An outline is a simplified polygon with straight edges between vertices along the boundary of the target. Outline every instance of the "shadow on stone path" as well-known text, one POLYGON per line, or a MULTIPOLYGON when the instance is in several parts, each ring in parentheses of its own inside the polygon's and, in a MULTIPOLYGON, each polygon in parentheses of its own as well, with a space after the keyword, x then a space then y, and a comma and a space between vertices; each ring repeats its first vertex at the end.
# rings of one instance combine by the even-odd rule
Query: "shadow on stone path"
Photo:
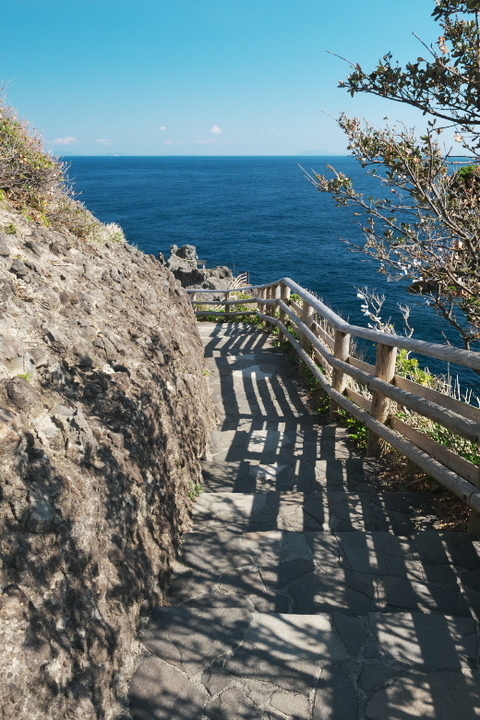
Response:
POLYGON ((374 468, 355 454, 342 427, 319 424, 303 403, 301 385, 285 357, 270 346, 268 335, 244 325, 200 323, 219 424, 212 436, 212 459, 204 464, 205 489, 196 503, 193 531, 187 535, 169 594, 170 607, 157 608, 141 638, 150 655, 142 662, 131 684, 131 713, 134 720, 405 720, 421 718, 473 720, 480 717, 478 622, 480 611, 480 542, 465 534, 436 532, 428 497, 411 493, 380 493, 368 484, 374 468))

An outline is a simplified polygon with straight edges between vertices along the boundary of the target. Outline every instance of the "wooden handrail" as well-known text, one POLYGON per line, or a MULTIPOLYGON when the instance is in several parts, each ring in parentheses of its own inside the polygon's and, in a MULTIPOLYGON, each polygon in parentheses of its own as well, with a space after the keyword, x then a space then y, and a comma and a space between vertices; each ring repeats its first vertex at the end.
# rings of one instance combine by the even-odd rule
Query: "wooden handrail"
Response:
MULTIPOLYGON (((283 278, 272 283, 239 288, 235 291, 248 292, 255 290, 266 289, 279 284, 284 284, 293 292, 300 296, 304 300, 322 317, 334 328, 352 336, 403 349, 419 354, 453 363, 480 371, 480 353, 405 337, 352 325, 343 319, 316 297, 289 278, 283 278)), ((199 289, 187 289, 187 293, 213 293, 222 291, 199 289)))
MULTIPOLYGON (((378 436, 385 440, 423 470, 442 484, 463 500, 474 510, 476 514, 480 514, 480 491, 470 482, 458 474, 449 469, 434 457, 421 450, 414 444, 404 439, 401 435, 375 419, 367 412, 331 386, 325 376, 306 352, 277 317, 269 320, 278 327, 296 350, 299 355, 318 380, 325 391, 337 404, 363 423, 378 436)), ((267 315, 262 317, 267 320, 267 315)))
POLYGON ((475 369, 480 371, 480 353, 414 339, 364 328, 350 324, 341 318, 332 310, 312 294, 293 281, 285 277, 281 282, 285 283, 292 291, 300 296, 303 300, 307 300, 312 307, 335 328, 351 335, 387 345, 408 350, 413 352, 475 369))
MULTIPOLYGON (((480 353, 414 339, 352 325, 341 318, 320 300, 288 277, 268 284, 239 288, 234 291, 256 293, 254 297, 236 300, 202 301, 196 298, 197 293, 213 294, 214 290, 190 290, 193 305, 223 306, 228 318, 252 313, 279 328, 318 380, 331 400, 332 418, 337 408, 344 408, 368 427, 370 433, 369 454, 374 455, 380 450, 379 440, 386 441, 417 465, 464 500, 472 509, 471 528, 480 528, 480 471, 478 467, 391 413, 390 406, 392 402, 440 425, 473 443, 480 443, 480 409, 395 374, 395 353, 399 348, 480 371, 480 353), (351 336, 373 341, 377 347, 377 361, 375 366, 351 356, 349 340, 351 336), (372 393, 372 401, 348 385, 347 378, 351 378, 372 393), (230 306, 239 304, 257 304, 258 310, 230 313, 230 306), (297 329, 300 340, 295 339, 285 324, 288 320, 297 329), (297 300, 291 297, 292 292, 298 295, 297 300), (281 317, 274 316, 277 308, 281 317), (324 370, 314 362, 319 362, 324 370)), ((207 311, 196 310, 196 315, 215 315, 215 309, 207 311)))

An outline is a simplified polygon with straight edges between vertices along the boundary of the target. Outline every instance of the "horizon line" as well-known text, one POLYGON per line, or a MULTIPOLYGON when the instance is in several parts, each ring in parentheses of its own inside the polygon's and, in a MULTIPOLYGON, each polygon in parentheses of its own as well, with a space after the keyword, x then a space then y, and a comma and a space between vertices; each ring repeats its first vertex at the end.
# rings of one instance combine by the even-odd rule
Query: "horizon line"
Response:
POLYGON ((143 157, 188 158, 227 158, 256 157, 291 157, 289 158, 302 157, 354 157, 347 154, 334 153, 326 154, 319 154, 307 155, 299 153, 300 154, 284 155, 148 155, 126 154, 69 154, 54 154, 55 157, 99 157, 103 158, 126 157, 143 157))

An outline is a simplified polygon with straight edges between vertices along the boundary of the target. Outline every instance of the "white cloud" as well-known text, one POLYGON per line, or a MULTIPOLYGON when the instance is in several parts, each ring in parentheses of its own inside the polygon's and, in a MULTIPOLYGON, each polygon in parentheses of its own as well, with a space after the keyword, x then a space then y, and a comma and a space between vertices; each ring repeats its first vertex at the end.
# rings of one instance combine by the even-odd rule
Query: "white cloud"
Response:
POLYGON ((210 132, 211 132, 214 134, 221 134, 222 130, 221 128, 216 125, 215 125, 211 128, 210 132))
POLYGON ((168 140, 163 144, 168 145, 172 145, 172 141, 170 140, 168 140))
POLYGON ((201 140, 195 141, 194 145, 195 144, 206 144, 211 145, 209 144, 214 144, 221 141, 214 139, 208 139, 206 140, 201 140))
POLYGON ((64 138, 58 138, 51 141, 50 140, 50 144, 59 145, 63 145, 82 144, 74 137, 68 136, 64 138))
POLYGON ((159 130, 163 131, 167 129, 166 126, 163 126, 159 127, 159 130))
POLYGON ((99 139, 95 142, 97 143, 106 146, 114 144, 114 141, 109 139, 103 138, 105 139, 99 139))

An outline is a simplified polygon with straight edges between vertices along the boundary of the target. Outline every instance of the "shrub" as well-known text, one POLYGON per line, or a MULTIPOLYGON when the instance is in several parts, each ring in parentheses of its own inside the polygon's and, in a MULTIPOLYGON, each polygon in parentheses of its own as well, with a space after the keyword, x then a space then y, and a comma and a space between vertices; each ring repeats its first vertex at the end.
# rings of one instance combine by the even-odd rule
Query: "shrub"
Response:
POLYGON ((66 229, 81 240, 100 243, 109 242, 125 242, 123 231, 117 223, 103 224, 79 201, 65 193, 51 200, 46 210, 44 219, 46 223, 56 229, 66 229))
POLYGON ((64 174, 65 164, 45 151, 39 136, 31 130, 27 122, 19 119, 14 110, 5 104, 4 99, 0 96, 0 189, 8 200, 19 209, 27 207, 40 211, 44 210, 49 197, 65 190, 66 183, 64 174))
POLYGON ((0 94, 0 200, 6 200, 26 218, 37 221, 59 230, 67 230, 80 239, 92 242, 124 242, 125 238, 121 227, 114 223, 104 225, 80 202, 73 197, 73 192, 66 175, 68 165, 44 150, 41 138, 26 121, 19 119, 15 111, 5 103, 5 99, 0 94))

